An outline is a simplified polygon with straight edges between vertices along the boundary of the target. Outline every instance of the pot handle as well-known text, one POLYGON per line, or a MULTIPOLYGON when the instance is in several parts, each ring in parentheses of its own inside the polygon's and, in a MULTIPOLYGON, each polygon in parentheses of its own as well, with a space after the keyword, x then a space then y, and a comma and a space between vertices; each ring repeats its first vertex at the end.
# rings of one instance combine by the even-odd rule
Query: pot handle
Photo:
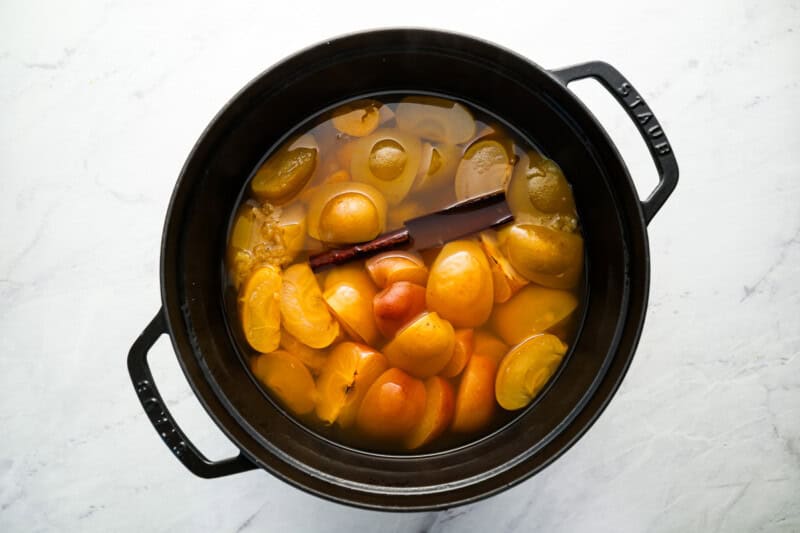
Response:
POLYGON ((159 337, 167 332, 167 326, 162 308, 156 315, 133 344, 128 355, 128 369, 136 393, 149 419, 167 446, 186 468, 196 475, 203 478, 217 478, 257 468, 254 464, 240 453, 237 457, 215 462, 208 460, 188 439, 176 423, 157 389, 147 362, 147 353, 159 337))
POLYGON ((648 224, 671 194, 677 185, 679 173, 677 161, 664 131, 651 109, 629 81, 613 66, 601 61, 593 61, 551 71, 553 75, 565 85, 573 81, 590 77, 595 79, 609 91, 630 117, 639 131, 647 146, 657 168, 660 182, 646 200, 641 203, 645 220, 648 224))

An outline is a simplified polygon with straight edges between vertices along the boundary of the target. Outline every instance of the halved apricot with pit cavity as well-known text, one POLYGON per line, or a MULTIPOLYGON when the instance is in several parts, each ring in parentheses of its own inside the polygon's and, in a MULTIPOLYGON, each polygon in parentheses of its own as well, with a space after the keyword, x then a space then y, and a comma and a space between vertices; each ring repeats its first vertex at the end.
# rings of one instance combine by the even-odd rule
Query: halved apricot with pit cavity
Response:
POLYGON ((406 197, 418 171, 421 147, 418 139, 412 135, 397 129, 381 129, 357 141, 352 157, 350 170, 354 180, 368 184, 381 191, 390 205, 397 205, 406 197))
POLYGON ((280 291, 280 313, 284 328, 301 342, 313 348, 324 348, 328 346, 338 337, 340 329, 339 324, 334 318, 324 300, 316 278, 307 263, 298 263, 285 270, 283 276, 283 281, 280 291))
POLYGON ((259 268, 249 277, 242 290, 239 299, 239 310, 243 331, 246 339, 253 349, 263 353, 270 352, 276 349, 280 342, 280 307, 281 277, 280 271, 276 267, 270 266, 264 266, 259 268))
POLYGON ((331 352, 323 366, 317 381, 318 400, 316 406, 316 416, 326 424, 336 423, 342 427, 350 427, 354 422, 360 405, 367 391, 372 384, 388 367, 388 362, 383 355, 366 345, 350 342, 344 342, 337 345, 331 352))
POLYGON ((497 401, 503 409, 512 410, 521 409, 531 402, 555 373, 567 350, 567 345, 555 336, 548 334, 540 334, 527 339, 512 349, 503 359, 498 370, 495 383, 495 393, 497 401))

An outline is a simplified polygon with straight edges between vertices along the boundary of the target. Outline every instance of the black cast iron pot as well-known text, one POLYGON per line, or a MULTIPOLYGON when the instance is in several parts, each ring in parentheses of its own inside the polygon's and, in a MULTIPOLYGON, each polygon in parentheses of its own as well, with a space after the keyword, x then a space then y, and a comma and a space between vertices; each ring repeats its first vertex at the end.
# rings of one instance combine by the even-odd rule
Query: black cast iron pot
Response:
POLYGON ((350 35, 309 48, 266 71, 235 96, 208 126, 186 162, 173 193, 164 228, 161 255, 162 307, 131 348, 127 362, 136 392, 156 430, 178 459, 193 473, 211 479, 259 467, 311 493, 342 503, 384 510, 439 509, 467 503, 501 491, 535 474, 565 452, 595 421, 617 389, 631 361, 644 322, 649 286, 649 252, 646 226, 677 186, 678 166, 664 132, 641 96, 615 68, 597 61, 549 72, 506 50, 465 36, 422 30, 386 30, 350 35), (471 444, 433 455, 381 455, 344 447, 315 434, 284 414, 251 378, 227 326, 223 294, 222 257, 231 215, 251 173, 264 154, 307 118, 347 99, 397 91, 431 93, 462 100, 501 119, 559 163, 572 184, 585 238, 588 291, 584 317, 576 343, 550 388, 510 424, 471 444), (241 451, 238 457, 218 462, 209 461, 194 447, 169 414, 147 367, 147 352, 161 334, 169 334, 185 376, 212 418, 241 451), (641 202, 617 149, 594 117, 566 87, 571 80, 594 77, 619 101, 643 136, 661 178, 648 200, 641 202))

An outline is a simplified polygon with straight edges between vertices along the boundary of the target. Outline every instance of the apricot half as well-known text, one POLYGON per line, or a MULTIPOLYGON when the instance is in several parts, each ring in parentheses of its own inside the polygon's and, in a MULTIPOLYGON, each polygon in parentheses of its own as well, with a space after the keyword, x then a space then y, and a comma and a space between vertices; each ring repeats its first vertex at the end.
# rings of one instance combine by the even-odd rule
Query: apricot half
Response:
POLYGON ((258 170, 251 183, 251 188, 255 196, 262 200, 268 201, 278 204, 284 203, 292 198, 304 187, 311 177, 316 167, 318 156, 318 148, 312 135, 305 135, 289 146, 281 149, 270 157, 258 170))
POLYGON ((461 149, 453 144, 435 144, 425 143, 422 148, 421 163, 412 190, 413 192, 422 191, 434 191, 451 183, 461 158, 461 149))
POLYGON ((434 312, 425 312, 397 333, 394 339, 384 347, 384 353, 391 364, 400 368, 417 377, 427 377, 437 374, 448 362, 452 356, 455 343, 455 337, 452 325, 434 312))
POLYGON ((483 355, 491 357, 499 363, 509 350, 509 346, 493 335, 483 330, 475 330, 473 338, 473 353, 477 353, 483 355))
POLYGON ((287 352, 280 350, 266 354, 262 354, 254 358, 251 362, 251 369, 256 377, 288 410, 297 415, 303 415, 309 413, 314 409, 316 394, 314 381, 308 369, 298 358, 287 352))
POLYGON ((505 188, 511 176, 512 167, 506 148, 499 142, 495 140, 479 140, 471 145, 466 151, 458 166, 455 178, 455 192, 457 200, 462 200, 482 195, 505 188))
POLYGON ((287 352, 295 356, 308 367, 313 375, 318 375, 327 359, 328 355, 326 350, 312 348, 306 345, 301 342, 287 331, 283 329, 280 336, 280 347, 287 352))
POLYGON ((494 302, 501 303, 506 301, 517 292, 530 282, 518 272, 514 268, 500 250, 500 247, 496 232, 492 230, 487 230, 480 233, 481 243, 489 261, 493 278, 494 302))
POLYGON ((378 287, 384 288, 398 281, 405 281, 425 286, 428 278, 428 270, 420 255, 404 251, 389 251, 377 255, 367 260, 365 266, 371 278, 378 287))
POLYGON ((435 376, 429 378, 425 381, 426 399, 425 410, 421 420, 413 429, 404 442, 406 448, 411 449, 419 448, 428 444, 437 438, 449 427, 454 415, 455 396, 452 385, 445 379, 435 376))
POLYGON ((553 161, 535 152, 530 152, 522 156, 515 169, 508 185, 506 197, 510 208, 517 222, 546 226, 552 229, 570 232, 577 230, 577 213, 572 191, 559 166, 553 161))
POLYGON ((379 331, 387 338, 393 338, 396 332, 425 310, 425 287, 405 281, 398 281, 390 285, 374 296, 373 303, 375 322, 379 331))
POLYGON ((455 332, 455 344, 453 354, 445 367, 441 370, 439 374, 444 377, 454 377, 460 374, 466 365, 473 352, 474 342, 474 329, 457 329, 455 332))
POLYGON ((555 336, 548 334, 541 334, 530 337, 512 349, 503 359, 498 369, 495 384, 495 395, 500 406, 507 410, 515 410, 527 406, 531 401, 536 396, 555 373, 567 350, 567 345, 555 336))
POLYGON ((311 196, 308 209, 308 233, 313 238, 332 243, 354 243, 368 241, 384 231, 386 222, 386 202, 380 191, 367 184, 344 181, 320 185, 311 196))
POLYGON ((388 362, 383 355, 366 345, 350 342, 342 342, 331 351, 317 379, 318 398, 315 411, 318 418, 326 424, 336 423, 342 427, 349 427, 353 424, 364 396, 371 385, 388 367, 388 362))
POLYGON ((496 306, 491 319, 493 327, 508 344, 514 345, 535 334, 544 332, 568 318, 577 309, 578 299, 572 292, 531 285, 524 288, 507 302, 496 306))
POLYGON ((398 205, 409 192, 417 173, 420 159, 420 143, 418 138, 398 129, 380 129, 369 135, 358 140, 352 155, 350 171, 354 180, 368 184, 380 190, 390 205, 398 205))
POLYGON ((474 135, 476 128, 475 122, 469 110, 460 103, 435 97, 425 96, 413 96, 405 98, 397 105, 396 118, 399 128, 412 133, 417 136, 437 142, 453 144, 459 144, 467 141, 474 135))
POLYGON ((501 230, 499 237, 505 241, 505 254, 512 266, 523 276, 531 281, 551 288, 568 289, 577 286, 583 266, 583 238, 578 234, 554 230, 546 227, 529 224, 515 224, 501 230))
POLYGON ((376 291, 361 286, 357 286, 344 282, 339 282, 324 292, 323 297, 331 310, 347 333, 354 339, 367 344, 374 344, 378 337, 378 331, 373 310, 373 300, 376 291))
POLYGON ((356 137, 362 137, 371 133, 376 129, 380 121, 380 103, 373 100, 364 100, 341 105, 333 114, 332 122, 334 127, 341 132, 356 137))
POLYGON ((452 431, 459 433, 471 433, 485 428, 491 421, 496 411, 495 394, 494 390, 496 373, 498 362, 492 357, 475 352, 471 357, 464 371, 459 384, 456 397, 454 418, 451 427, 452 431))
POLYGON ((245 338, 252 348, 262 353, 271 352, 277 348, 281 339, 280 326, 281 276, 280 271, 275 267, 268 265, 256 269, 244 285, 239 298, 239 312, 245 338))
POLYGON ((377 287, 372 281, 363 264, 359 262, 351 262, 329 270, 326 274, 324 281, 324 290, 328 290, 339 283, 346 283, 356 288, 361 291, 374 293, 377 292, 377 287))
POLYGON ((289 264, 296 256, 304 245, 306 226, 305 210, 301 204, 294 204, 285 208, 277 208, 267 203, 260 205, 248 200, 239 210, 235 218, 231 233, 226 257, 234 286, 238 289, 256 267, 266 264, 280 267, 289 264))
POLYGON ((280 313, 284 328, 301 342, 313 348, 324 348, 330 345, 337 337, 340 331, 339 324, 334 318, 324 300, 316 278, 307 263, 298 263, 285 270, 283 276, 283 281, 280 292, 280 313))
POLYGON ((428 308, 438 313, 457 327, 476 327, 486 322, 491 312, 494 299, 492 275, 487 258, 480 245, 472 241, 460 240, 447 243, 437 257, 430 271, 426 296, 428 308))
POLYGON ((426 388, 423 382, 411 376, 397 368, 390 368, 376 379, 369 388, 359 408, 357 418, 357 427, 368 437, 379 440, 397 439, 406 437, 422 420, 426 406, 426 388))

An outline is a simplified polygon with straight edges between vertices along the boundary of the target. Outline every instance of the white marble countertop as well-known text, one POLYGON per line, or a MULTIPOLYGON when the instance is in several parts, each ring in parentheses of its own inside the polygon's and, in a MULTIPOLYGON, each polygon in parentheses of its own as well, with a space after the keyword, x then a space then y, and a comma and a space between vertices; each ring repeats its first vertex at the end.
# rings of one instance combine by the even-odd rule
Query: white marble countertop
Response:
MULTIPOLYGON (((17 1, 0 3, 0 519, 0 531, 511 531, 800 531, 800 107, 800 5, 796 2, 596 2, 565 7, 563 2, 488 3, 456 8, 415 1, 368 7, 345 1, 268 6, 262 1, 217 8, 190 3, 17 1), (173 182, 193 143, 212 116, 245 82, 284 56, 332 35, 390 24, 438 27, 473 34, 507 46, 549 68, 595 59, 610 61, 635 83, 665 126, 682 168, 679 188, 650 226, 652 261, 651 307, 636 358, 616 398, 589 433, 559 461, 534 478, 492 499, 444 512, 395 515, 351 509, 307 495, 260 471, 207 482, 190 475, 159 441, 133 393, 124 363, 129 346, 159 307, 158 263, 161 228, 173 182)), ((213 458, 226 457, 234 449, 200 407, 181 374, 168 342, 162 338, 151 357, 156 377, 174 415, 192 439, 213 458)), ((653 186, 655 173, 642 144, 614 103, 591 81, 574 85, 615 137, 644 194, 653 186)))

